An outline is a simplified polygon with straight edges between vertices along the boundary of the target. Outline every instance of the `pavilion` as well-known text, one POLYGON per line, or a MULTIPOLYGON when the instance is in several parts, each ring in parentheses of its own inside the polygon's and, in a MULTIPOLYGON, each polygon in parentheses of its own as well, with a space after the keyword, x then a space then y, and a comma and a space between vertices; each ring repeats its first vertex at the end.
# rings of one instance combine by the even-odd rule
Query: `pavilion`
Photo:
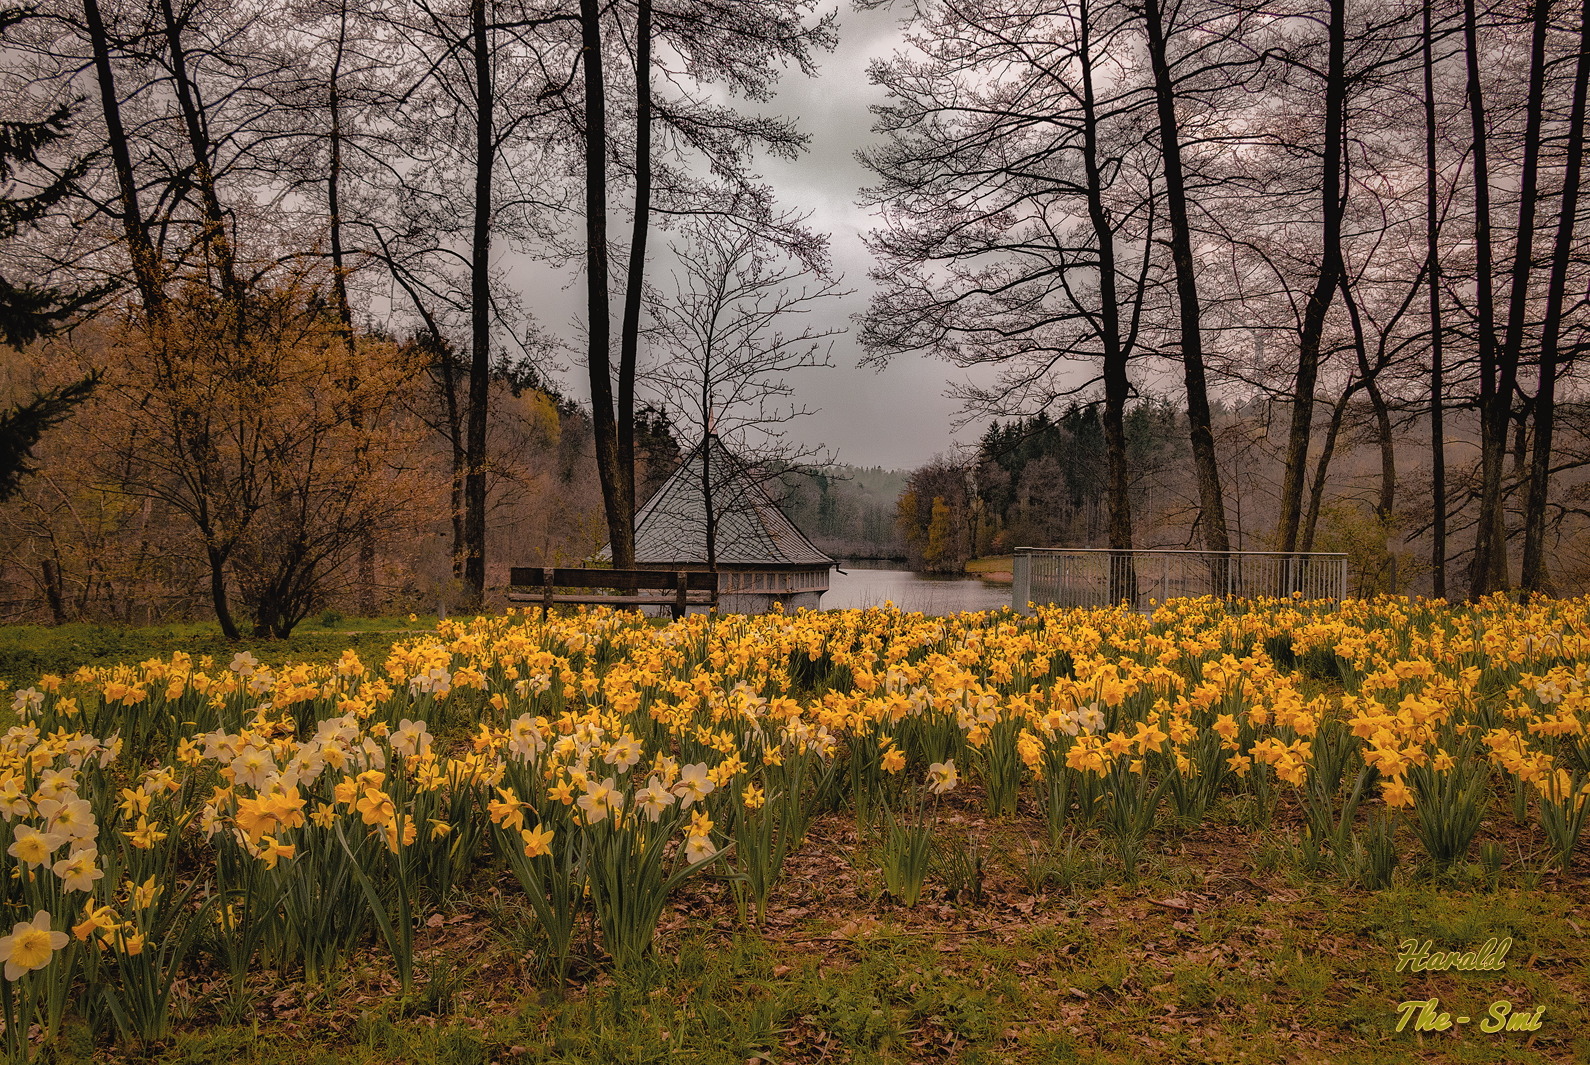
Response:
MULTIPOLYGON (((784 609, 818 608, 835 561, 814 546, 768 495, 756 470, 732 454, 713 433, 708 435, 644 504, 636 515, 635 564, 638 569, 719 571, 719 609, 730 613, 764 613, 781 603, 784 609), (710 553, 707 498, 710 491, 715 519, 710 553)), ((611 557, 604 546, 601 557, 611 557)))

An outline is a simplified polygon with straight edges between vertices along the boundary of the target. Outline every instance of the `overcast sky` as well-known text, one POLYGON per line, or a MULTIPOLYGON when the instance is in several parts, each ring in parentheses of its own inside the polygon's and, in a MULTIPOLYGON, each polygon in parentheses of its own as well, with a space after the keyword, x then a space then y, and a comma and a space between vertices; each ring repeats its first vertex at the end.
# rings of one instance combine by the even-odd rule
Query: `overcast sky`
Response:
MULTIPOLYGON (((871 60, 889 55, 903 44, 896 13, 888 11, 855 12, 846 5, 840 12, 840 42, 815 79, 785 75, 777 103, 780 113, 796 116, 812 139, 810 151, 798 161, 769 160, 762 168, 785 202, 813 212, 813 227, 830 234, 835 265, 845 274, 845 287, 856 291, 844 300, 843 318, 865 311, 872 287, 867 276, 873 261, 863 243, 863 234, 877 222, 856 204, 859 189, 875 180, 853 154, 873 141, 871 105, 884 102, 884 91, 868 82, 866 71, 871 60)), ((951 437, 958 404, 944 396, 948 377, 958 371, 947 363, 914 355, 900 356, 883 372, 855 366, 861 354, 852 334, 839 339, 834 348, 835 370, 810 371, 804 393, 821 410, 804 430, 811 442, 821 441, 838 450, 841 461, 857 465, 909 468, 923 464, 958 438, 974 442, 982 429, 972 425, 951 437)))
MULTIPOLYGON (((840 12, 840 44, 834 53, 822 55, 817 79, 786 72, 777 99, 760 111, 797 118, 801 130, 811 136, 810 150, 795 162, 762 158, 757 168, 775 189, 781 206, 812 212, 811 227, 830 234, 832 257, 852 295, 831 302, 831 323, 855 332, 850 316, 866 309, 870 288, 867 273, 872 261, 861 238, 875 223, 856 203, 859 189, 872 178, 853 155, 872 139, 870 106, 883 101, 883 92, 867 81, 867 63, 894 51, 902 42, 897 12, 851 10, 847 2, 840 12)), ((951 376, 963 373, 945 363, 910 355, 897 358, 885 371, 857 368, 860 352, 851 334, 836 339, 832 357, 834 368, 806 370, 793 378, 796 402, 820 410, 786 426, 790 440, 809 445, 825 444, 845 464, 907 469, 922 465, 957 442, 975 443, 985 422, 951 433, 959 405, 944 395, 951 376)), ((563 375, 569 392, 585 400, 589 396, 579 366, 563 375)), ((571 315, 584 303, 579 290, 572 286, 563 293, 571 315)), ((570 323, 547 323, 571 336, 570 323)), ((542 315, 547 314, 545 301, 530 300, 542 315)))

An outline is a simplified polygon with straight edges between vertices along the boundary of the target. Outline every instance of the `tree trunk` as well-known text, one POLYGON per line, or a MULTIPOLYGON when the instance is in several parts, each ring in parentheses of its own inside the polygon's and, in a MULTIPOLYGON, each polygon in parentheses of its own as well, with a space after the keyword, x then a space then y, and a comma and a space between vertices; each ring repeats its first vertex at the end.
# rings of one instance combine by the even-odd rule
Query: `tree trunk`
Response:
POLYGON ((447 420, 446 425, 449 448, 451 476, 450 492, 452 539, 452 575, 455 580, 463 581, 467 544, 464 521, 464 482, 468 464, 464 442, 464 426, 459 402, 457 374, 452 351, 442 340, 436 326, 431 323, 431 337, 447 420))
MULTIPOLYGON (((226 553, 211 543, 206 545, 206 552, 210 573, 210 586, 213 607, 224 636, 231 640, 239 639, 241 634, 231 614, 229 606, 225 573, 226 553)), ((206 537, 210 539, 210 534, 206 531, 206 537)))
POLYGON ((123 228, 134 278, 146 315, 152 323, 162 320, 164 299, 157 255, 153 247, 139 206, 138 187, 134 176, 127 136, 122 122, 113 69, 110 60, 108 38, 97 0, 84 0, 85 19, 90 36, 96 74, 111 156, 119 193, 123 228))
POLYGON ((1426 259, 1430 328, 1431 374, 1430 410, 1431 432, 1432 519, 1431 534, 1432 593, 1435 598, 1446 598, 1446 496, 1444 442, 1444 381, 1442 317, 1440 299, 1440 270, 1438 248, 1438 216, 1435 100, 1433 82, 1433 52, 1431 0, 1423 0, 1423 53, 1426 183, 1426 259))
POLYGON ((485 0, 472 0, 471 11, 476 117, 476 156, 471 273, 471 355, 468 396, 463 510, 465 606, 478 610, 484 601, 486 552, 486 447, 490 365, 490 259, 493 162, 495 158, 493 121, 494 85, 485 0))
POLYGON ((43 557, 41 561, 41 576, 46 599, 51 612, 52 624, 57 625, 64 624, 66 619, 65 605, 60 566, 54 557, 43 557))
MULTIPOLYGON (((330 134, 327 182, 329 239, 333 271, 333 293, 340 331, 351 366, 356 352, 351 306, 347 286, 348 270, 342 241, 341 200, 342 152, 342 120, 340 90, 340 72, 345 53, 347 30, 347 6, 344 2, 339 9, 339 25, 336 51, 329 79, 328 105, 330 114, 330 134)), ((373 533, 367 528, 361 533, 358 551, 358 610, 361 615, 370 616, 375 613, 375 546, 373 533)), ((350 390, 358 385, 350 376, 350 390)))
POLYGON ((1500 479, 1510 395, 1503 395, 1498 403, 1497 393, 1489 187, 1485 110, 1480 79, 1475 0, 1464 0, 1464 29, 1467 75, 1467 100, 1470 116, 1475 196, 1476 312, 1481 449, 1481 501, 1474 553, 1471 561, 1469 594, 1472 599, 1506 586, 1505 531, 1501 526, 1500 479), (1497 418, 1498 407, 1504 414, 1497 418))
POLYGON ((1581 30, 1568 128, 1563 190, 1548 283, 1541 337, 1538 387, 1535 399, 1534 435, 1525 512, 1522 587, 1528 591, 1543 591, 1547 585, 1544 557, 1545 515, 1548 497, 1560 335, 1567 294, 1567 275, 1571 259, 1584 155, 1587 95, 1590 88, 1590 0, 1584 0, 1581 11, 1581 30))
POLYGON ((1276 540, 1277 550, 1291 553, 1296 547, 1303 486, 1310 440, 1321 345, 1326 315, 1343 275, 1341 225, 1345 204, 1341 178, 1346 86, 1344 63, 1345 33, 1345 0, 1331 0, 1325 97, 1326 109, 1322 167, 1321 215, 1322 219, 1321 261, 1317 280, 1306 304, 1299 347, 1276 540))
MULTIPOLYGON (((1507 430, 1513 415, 1512 404, 1522 352, 1528 303, 1528 282, 1532 266, 1546 57, 1545 48, 1551 0, 1533 0, 1530 73, 1526 101, 1526 119, 1519 193, 1519 212, 1515 235, 1506 329, 1496 360, 1496 387, 1491 396, 1490 426, 1495 433, 1483 442, 1485 459, 1481 498, 1481 526, 1490 528, 1487 591, 1503 590, 1509 586, 1506 545, 1503 482, 1507 430)), ((1526 427, 1521 421, 1517 428, 1516 465, 1521 478, 1526 427)))
POLYGON ((1352 382, 1334 405, 1321 450, 1317 458, 1306 515, 1303 524, 1299 550, 1305 553, 1313 551, 1329 466, 1333 458, 1335 446, 1348 402, 1357 388, 1357 382, 1352 382))
POLYGON ((1133 538, 1129 475, 1127 467, 1124 411, 1130 392, 1126 352, 1122 343, 1117 300, 1114 234, 1103 200, 1103 180, 1098 161, 1097 122, 1091 47, 1091 14, 1086 0, 1082 2, 1079 13, 1079 59, 1083 92, 1082 125, 1088 211, 1099 253, 1100 340, 1103 351, 1104 409, 1103 418, 1107 463, 1108 541, 1110 548, 1124 553, 1111 556, 1110 600, 1136 602, 1137 590, 1132 554, 1133 538))
POLYGON ((631 239, 620 340, 620 359, 617 388, 616 433, 619 510, 632 516, 636 510, 636 484, 634 430, 635 398, 640 320, 643 300, 652 183, 651 154, 652 104, 650 70, 651 61, 652 11, 650 0, 639 0, 636 25, 636 116, 635 149, 636 181, 631 239))
POLYGON ((347 269, 342 239, 341 206, 342 146, 342 121, 340 91, 340 72, 346 45, 347 9, 345 4, 341 7, 337 46, 328 84, 328 105, 330 121, 329 154, 327 181, 329 239, 333 271, 332 282, 335 307, 345 348, 350 358, 354 355, 353 321, 347 286, 347 269))
POLYGON ((1339 282, 1342 296, 1349 313, 1360 377, 1369 398, 1377 429, 1377 440, 1381 457, 1381 486, 1374 514, 1384 527, 1390 521, 1394 508, 1397 480, 1393 434, 1393 429, 1388 406, 1377 382, 1377 377, 1382 364, 1378 359, 1373 369, 1369 364, 1366 341, 1360 313, 1344 274, 1339 282))
MULTIPOLYGON (((1149 53, 1155 81, 1159 136, 1163 161, 1180 325, 1180 344, 1188 406, 1190 439, 1197 479, 1205 545, 1209 551, 1226 553, 1230 548, 1208 399, 1202 344, 1200 310, 1175 105, 1175 89, 1170 72, 1159 0, 1144 0, 1144 16, 1149 53)), ((1224 584, 1224 564, 1217 567, 1217 583, 1224 584)))
POLYGON ((709 431, 702 439, 702 479, 701 483, 704 504, 706 564, 709 572, 717 574, 717 539, 718 523, 717 506, 711 472, 711 445, 716 437, 709 431))
POLYGON ((1524 396, 1519 399, 1517 408, 1510 412, 1512 433, 1512 465, 1511 476, 1515 483, 1522 485, 1527 477, 1527 466, 1529 431, 1530 420, 1533 414, 1534 402, 1532 397, 1524 396))
POLYGON ((599 3, 595 0, 580 0, 585 107, 584 153, 585 157, 586 259, 588 333, 587 367, 591 392, 596 461, 608 527, 611 556, 615 568, 634 567, 633 511, 625 509, 622 493, 621 458, 617 441, 610 351, 609 266, 607 257, 605 97, 599 3))

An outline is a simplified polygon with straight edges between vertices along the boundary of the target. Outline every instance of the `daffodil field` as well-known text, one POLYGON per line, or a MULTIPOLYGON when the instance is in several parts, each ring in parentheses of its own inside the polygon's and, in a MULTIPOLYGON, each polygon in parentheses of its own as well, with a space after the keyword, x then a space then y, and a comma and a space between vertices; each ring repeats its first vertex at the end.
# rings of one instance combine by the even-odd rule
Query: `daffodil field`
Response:
POLYGON ((660 628, 633 614, 592 611, 545 620, 513 615, 439 624, 435 634, 395 646, 388 660, 266 669, 245 652, 227 664, 182 656, 40 679, 11 697, 18 721, 0 740, 0 871, 5 1052, 20 1061, 52 1041, 68 1017, 82 1018, 102 1039, 145 1045, 170 1033, 173 987, 203 976, 217 1018, 245 1016, 248 977, 264 967, 313 984, 365 949, 388 955, 404 992, 413 987, 416 928, 487 878, 514 886, 534 916, 541 980, 561 988, 575 958, 621 971, 647 958, 668 899, 688 883, 715 883, 727 914, 754 931, 815 817, 840 810, 880 833, 882 879, 892 905, 914 906, 935 877, 932 843, 954 829, 939 816, 946 802, 977 803, 988 818, 1021 820, 1056 838, 1098 839, 1118 877, 1133 878, 1151 836, 1199 826, 1217 806, 1237 804, 1258 824, 1283 815, 1318 866, 1368 889, 1476 860, 1501 865, 1481 820, 1509 824, 1538 867, 1570 867, 1583 834, 1590 783, 1590 600, 1511 602, 1498 598, 1470 607, 1392 599, 1335 603, 1175 601, 1154 612, 1037 610, 937 618, 885 610, 690 618, 660 628))

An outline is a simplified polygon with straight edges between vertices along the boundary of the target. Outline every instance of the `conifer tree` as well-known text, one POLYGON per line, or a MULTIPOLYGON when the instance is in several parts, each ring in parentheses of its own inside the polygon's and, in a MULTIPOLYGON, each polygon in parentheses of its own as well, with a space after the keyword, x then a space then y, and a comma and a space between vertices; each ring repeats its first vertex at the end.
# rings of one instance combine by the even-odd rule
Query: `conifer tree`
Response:
MULTIPOLYGON (((0 241, 10 241, 65 198, 82 171, 77 164, 58 174, 48 174, 40 159, 45 149, 67 136, 71 107, 64 104, 42 119, 31 121, 0 121, 0 241), (43 183, 33 187, 18 180, 23 171, 31 175, 43 171, 47 174, 43 183)), ((0 341, 16 348, 55 331, 95 295, 50 288, 0 275, 0 341)), ((0 9, 0 36, 29 15, 25 8, 0 9)))
MULTIPOLYGON (((75 165, 33 189, 21 187, 20 172, 42 170, 40 153, 67 135, 70 107, 64 105, 37 121, 0 121, 0 241, 10 241, 67 196, 81 169, 75 165)), ((27 462, 43 432, 67 417, 73 407, 89 395, 97 378, 91 376, 68 386, 41 394, 17 408, 0 411, 0 501, 14 493, 24 475, 32 471, 27 462)), ((97 294, 65 291, 0 276, 0 343, 17 348, 52 333, 97 294)), ((23 8, 0 9, 0 35, 29 15, 23 8)))

